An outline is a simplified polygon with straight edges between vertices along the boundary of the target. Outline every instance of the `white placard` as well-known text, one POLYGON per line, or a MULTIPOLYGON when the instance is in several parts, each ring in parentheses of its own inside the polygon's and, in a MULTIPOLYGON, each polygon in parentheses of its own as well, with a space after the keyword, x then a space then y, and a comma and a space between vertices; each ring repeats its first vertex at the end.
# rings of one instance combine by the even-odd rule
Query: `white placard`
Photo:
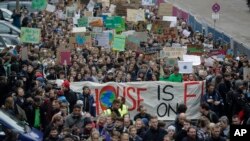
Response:
POLYGON ((56 8, 54 5, 48 4, 47 3, 46 11, 51 12, 55 12, 56 8))
POLYGON ((183 61, 189 62, 193 62, 193 66, 196 66, 201 64, 201 60, 200 56, 192 55, 183 55, 183 61))
POLYGON ((87 32, 86 31, 86 27, 73 27, 72 32, 73 33, 87 32))
POLYGON ((186 74, 188 74, 193 73, 193 69, 192 64, 193 62, 179 61, 178 60, 179 73, 186 74))
POLYGON ((173 16, 163 16, 163 21, 166 21, 177 22, 177 17, 173 16))

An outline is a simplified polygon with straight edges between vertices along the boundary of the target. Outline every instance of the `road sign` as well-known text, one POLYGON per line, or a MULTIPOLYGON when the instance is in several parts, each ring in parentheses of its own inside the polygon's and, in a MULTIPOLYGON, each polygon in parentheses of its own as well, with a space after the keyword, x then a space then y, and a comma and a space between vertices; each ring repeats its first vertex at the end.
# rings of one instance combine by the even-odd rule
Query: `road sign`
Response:
POLYGON ((212 19, 215 20, 219 20, 219 13, 212 13, 212 19))
POLYGON ((218 12, 220 11, 220 5, 217 3, 215 3, 212 7, 213 12, 217 13, 218 12))

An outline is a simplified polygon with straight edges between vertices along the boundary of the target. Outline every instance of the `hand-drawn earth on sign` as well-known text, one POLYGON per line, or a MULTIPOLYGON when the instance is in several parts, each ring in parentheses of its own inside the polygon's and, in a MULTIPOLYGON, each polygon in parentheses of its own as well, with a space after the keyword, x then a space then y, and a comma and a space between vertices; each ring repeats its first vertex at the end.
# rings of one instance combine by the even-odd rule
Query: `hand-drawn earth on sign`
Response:
POLYGON ((114 87, 108 86, 106 86, 102 88, 100 92, 100 97, 101 109, 104 110, 110 107, 111 107, 113 101, 115 100, 116 96, 116 91, 114 87))

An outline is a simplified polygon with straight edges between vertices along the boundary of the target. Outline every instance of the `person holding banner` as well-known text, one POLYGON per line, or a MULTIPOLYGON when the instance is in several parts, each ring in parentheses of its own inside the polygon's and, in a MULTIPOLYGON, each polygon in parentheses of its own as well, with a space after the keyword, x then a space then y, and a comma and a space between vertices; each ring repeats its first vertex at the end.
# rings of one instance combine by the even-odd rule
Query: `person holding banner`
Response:
POLYGON ((170 75, 168 80, 172 82, 182 82, 183 81, 183 77, 182 76, 179 72, 179 68, 176 66, 174 66, 173 70, 173 74, 170 75))

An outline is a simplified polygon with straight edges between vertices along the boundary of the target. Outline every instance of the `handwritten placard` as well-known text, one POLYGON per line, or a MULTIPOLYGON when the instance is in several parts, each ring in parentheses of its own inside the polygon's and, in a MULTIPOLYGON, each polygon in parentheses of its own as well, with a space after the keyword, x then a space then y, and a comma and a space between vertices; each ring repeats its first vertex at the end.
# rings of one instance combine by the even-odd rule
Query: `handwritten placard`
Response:
POLYGON ((21 30, 21 41, 24 43, 32 43, 36 44, 40 42, 41 36, 41 29, 35 28, 30 28, 22 27, 21 30))
POLYGON ((32 8, 35 9, 40 10, 44 10, 45 9, 47 5, 47 1, 45 0, 32 0, 32 8))
POLYGON ((145 21, 145 13, 143 9, 127 9, 127 21, 137 22, 140 21, 145 21))
POLYGON ((126 36, 122 35, 116 35, 115 34, 114 39, 112 46, 113 50, 120 51, 124 51, 125 50, 126 36))
POLYGON ((87 46, 92 46, 92 39, 90 33, 74 33, 69 39, 69 46, 72 48, 87 46))
POLYGON ((78 20, 78 27, 87 27, 88 25, 88 17, 83 17, 79 19, 78 20))
POLYGON ((49 4, 47 4, 46 11, 50 12, 54 12, 56 9, 57 8, 53 5, 49 4))
POLYGON ((158 11, 158 15, 161 16, 172 16, 173 14, 172 15, 173 9, 173 5, 169 3, 160 3, 159 10, 158 11))
POLYGON ((89 26, 96 27, 102 27, 103 25, 103 18, 101 17, 88 17, 88 22, 89 26))

